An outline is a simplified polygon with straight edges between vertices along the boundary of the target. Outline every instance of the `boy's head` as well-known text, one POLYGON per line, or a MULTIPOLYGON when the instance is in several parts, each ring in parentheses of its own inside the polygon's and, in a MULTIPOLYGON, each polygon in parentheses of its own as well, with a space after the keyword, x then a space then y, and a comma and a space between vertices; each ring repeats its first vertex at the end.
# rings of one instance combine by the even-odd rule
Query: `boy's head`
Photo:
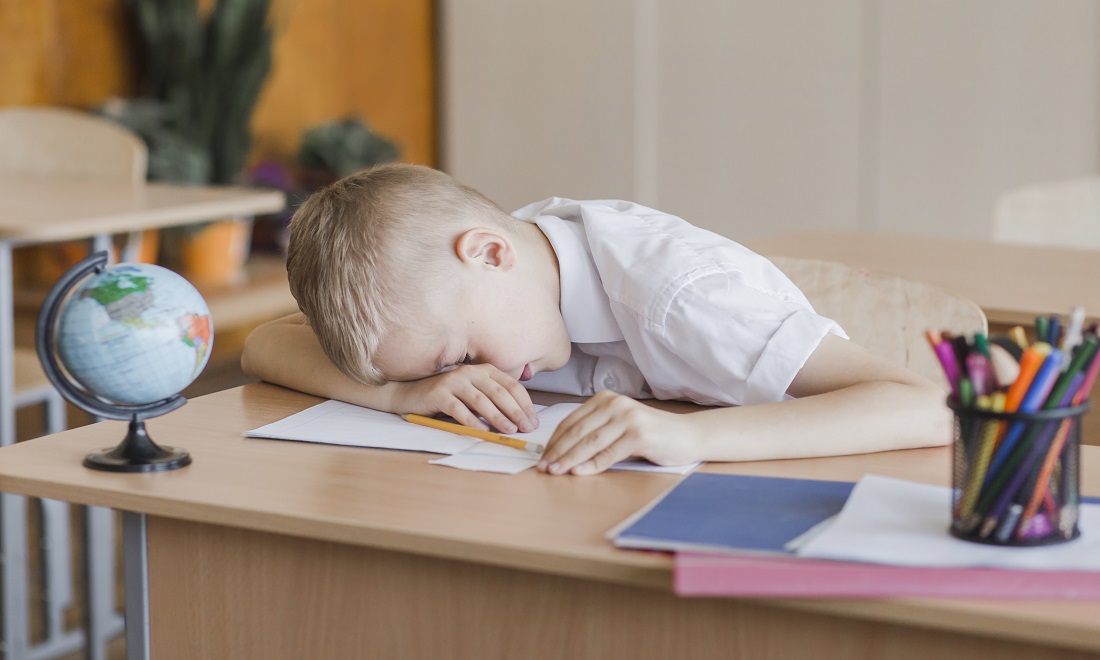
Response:
POLYGON ((390 163, 353 174, 313 194, 298 209, 291 224, 287 263, 291 290, 329 359, 350 378, 374 386, 390 380, 413 380, 444 371, 461 362, 487 362, 516 377, 561 367, 568 358, 569 344, 558 309, 558 279, 552 249, 535 225, 516 221, 485 196, 445 174, 426 167, 390 163))

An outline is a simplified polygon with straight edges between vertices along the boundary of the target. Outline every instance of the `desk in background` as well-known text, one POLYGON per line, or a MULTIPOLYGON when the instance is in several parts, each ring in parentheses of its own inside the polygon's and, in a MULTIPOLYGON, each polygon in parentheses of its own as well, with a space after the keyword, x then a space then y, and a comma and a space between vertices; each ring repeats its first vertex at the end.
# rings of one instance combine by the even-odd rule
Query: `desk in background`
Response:
MULTIPOLYGON (((996 243, 976 240, 836 231, 800 231, 746 241, 746 246, 768 257, 796 257, 833 261, 924 282, 970 299, 986 313, 991 333, 1005 333, 1017 324, 1033 330, 1036 315, 1055 314, 1065 317, 1073 306, 1084 305, 1090 323, 1100 319, 1100 251, 996 243)), ((1100 395, 1095 392, 1091 398, 1093 410, 1082 419, 1083 441, 1100 444, 1100 395)))
POLYGON ((1072 306, 1084 305, 1091 321, 1100 320, 1100 287, 1095 283, 1100 270, 1100 251, 996 243, 976 240, 837 231, 800 231, 746 241, 746 246, 762 255, 808 258, 839 262, 928 283, 970 299, 984 310, 994 333, 1018 324, 1032 327, 1036 315, 1049 314, 1066 315, 1072 306))
MULTIPOLYGON (((946 657, 1071 658, 1100 653, 1100 604, 966 601, 925 599, 869 600, 682 599, 672 595, 669 554, 615 549, 603 534, 679 480, 675 475, 615 472, 593 477, 548 477, 532 470, 513 476, 468 472, 429 465, 426 454, 242 438, 240 433, 314 405, 319 399, 259 382, 195 399, 182 409, 147 424, 156 442, 188 448, 195 460, 190 467, 164 474, 115 474, 86 470, 79 464, 87 451, 116 444, 126 430, 123 423, 106 422, 0 449, 0 490, 117 508, 125 512, 128 620, 147 604, 152 626, 127 628, 132 651, 148 643, 155 657, 690 657, 941 658, 946 657)), ((834 458, 709 465, 707 471, 846 480, 874 473, 945 485, 951 472, 947 448, 834 458)), ((1084 448, 1083 493, 1100 495, 1100 448, 1084 448)))
POLYGON ((0 329, 0 446, 15 442, 15 364, 13 318, 14 310, 12 247, 68 240, 95 239, 97 249, 108 249, 111 234, 132 234, 146 230, 277 211, 285 207, 285 195, 280 191, 231 187, 214 187, 153 184, 138 186, 76 178, 41 176, 2 176, 0 180, 0 329))
MULTIPOLYGON (((81 177, 4 175, 0 177, 0 397, 0 447, 16 442, 15 413, 20 400, 16 395, 16 378, 19 373, 21 387, 30 389, 31 401, 41 401, 36 392, 51 392, 32 351, 15 349, 12 248, 25 245, 92 238, 96 250, 109 248, 112 234, 137 234, 145 230, 279 211, 285 206, 285 196, 278 191, 232 187, 210 187, 157 184, 141 185, 107 182, 81 177)), ((28 647, 26 510, 21 498, 0 495, 0 637, 12 657, 20 657, 28 647)), ((87 513, 88 544, 86 570, 89 585, 89 606, 87 639, 90 649, 99 649, 101 640, 108 638, 113 605, 109 575, 114 562, 112 517, 110 511, 90 509, 87 513)), ((279 290, 249 297, 282 306, 282 313, 295 309, 285 283, 279 290)), ((231 311, 238 316, 256 311, 254 302, 231 311)), ((210 301, 216 327, 223 317, 215 300, 210 301)), ((52 395, 51 411, 61 408, 59 397, 52 395)), ((50 427, 64 426, 52 411, 50 427)), ((46 544, 51 551, 57 551, 52 542, 46 544)), ((60 556, 67 558, 67 547, 60 556)))

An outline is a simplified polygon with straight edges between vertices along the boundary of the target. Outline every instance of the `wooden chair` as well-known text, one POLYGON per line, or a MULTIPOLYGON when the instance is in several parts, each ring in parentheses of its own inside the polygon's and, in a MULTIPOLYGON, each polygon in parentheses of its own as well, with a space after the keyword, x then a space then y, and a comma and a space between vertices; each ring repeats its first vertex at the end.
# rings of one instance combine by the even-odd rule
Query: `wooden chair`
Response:
POLYGON ((82 177, 140 185, 146 180, 147 150, 142 140, 121 126, 84 112, 52 107, 13 107, 0 109, 0 144, 5 146, 0 152, 0 173, 15 174, 82 177))
POLYGON ((995 206, 993 224, 993 240, 997 242, 1034 244, 1074 248, 1100 249, 1100 178, 1095 177, 1032 185, 1009 191, 1000 196, 995 206))
POLYGON ((807 259, 778 257, 771 259, 805 294, 817 312, 838 322, 853 341, 872 352, 910 369, 942 385, 946 390, 948 386, 942 370, 923 333, 929 329, 969 335, 978 332, 987 332, 987 322, 984 312, 973 302, 926 284, 839 263, 807 259))
MULTIPOLYGON (((144 185, 148 152, 143 141, 127 130, 107 120, 72 110, 44 107, 0 108, 0 173, 10 175, 67 177, 137 186, 144 185)), ((65 630, 64 616, 74 597, 69 505, 57 500, 40 500, 42 539, 42 561, 45 640, 25 650, 32 657, 56 657, 86 647, 89 657, 104 657, 106 642, 121 630, 122 619, 114 610, 115 565, 114 514, 110 509, 87 507, 85 551, 87 630, 65 630)), ((14 350, 16 407, 45 404, 47 433, 56 433, 66 429, 65 403, 46 378, 33 349, 14 350)), ((131 236, 130 249, 140 245, 140 237, 131 236)), ((87 253, 87 245, 76 244, 77 252, 87 253)), ((42 246, 46 251, 63 249, 56 246, 42 246)), ((96 245, 109 244, 109 236, 96 245)), ((24 254, 40 247, 23 248, 24 254)), ((9 603, 19 598, 4 598, 9 603)))

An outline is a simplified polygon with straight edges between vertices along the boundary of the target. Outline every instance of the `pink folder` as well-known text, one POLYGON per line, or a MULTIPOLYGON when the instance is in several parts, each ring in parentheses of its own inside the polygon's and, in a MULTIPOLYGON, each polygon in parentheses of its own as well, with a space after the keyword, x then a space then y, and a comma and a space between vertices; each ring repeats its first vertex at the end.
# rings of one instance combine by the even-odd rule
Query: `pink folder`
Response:
POLYGON ((683 552, 675 554, 674 571, 674 591, 681 596, 713 597, 840 598, 886 598, 909 597, 1019 599, 1100 600, 1100 572, 1019 570, 979 568, 941 568, 909 567, 795 558, 683 552))

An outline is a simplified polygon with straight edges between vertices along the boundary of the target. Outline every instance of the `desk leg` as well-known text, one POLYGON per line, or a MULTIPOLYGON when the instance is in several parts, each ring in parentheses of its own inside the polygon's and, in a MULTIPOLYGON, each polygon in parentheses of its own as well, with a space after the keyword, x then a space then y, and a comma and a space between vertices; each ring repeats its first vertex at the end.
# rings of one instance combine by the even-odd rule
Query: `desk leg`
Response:
POLYGON ((126 647, 128 660, 143 660, 150 657, 148 567, 147 540, 147 522, 145 514, 122 511, 125 591, 126 647))
POLYGON ((3 615, 0 627, 0 658, 15 660, 25 657, 29 644, 29 633, 27 584, 27 550, 25 541, 26 521, 26 497, 10 494, 0 494, 0 564, 0 586, 2 590, 0 609, 3 615))
POLYGON ((0 241, 0 446, 14 444, 16 439, 15 430, 14 335, 14 319, 12 245, 5 241, 0 241))
MULTIPOLYGON (((112 254, 113 246, 112 236, 109 234, 97 234, 92 239, 92 252, 106 251, 110 254, 112 254)), ((115 259, 109 259, 112 263, 116 261, 115 259)))
MULTIPOLYGON (((29 641, 27 610, 26 501, 25 497, 0 493, 0 614, 0 658, 20 658, 25 654, 29 641)), ((15 444, 15 425, 13 287, 12 245, 6 241, 0 241, 0 446, 15 444)))

